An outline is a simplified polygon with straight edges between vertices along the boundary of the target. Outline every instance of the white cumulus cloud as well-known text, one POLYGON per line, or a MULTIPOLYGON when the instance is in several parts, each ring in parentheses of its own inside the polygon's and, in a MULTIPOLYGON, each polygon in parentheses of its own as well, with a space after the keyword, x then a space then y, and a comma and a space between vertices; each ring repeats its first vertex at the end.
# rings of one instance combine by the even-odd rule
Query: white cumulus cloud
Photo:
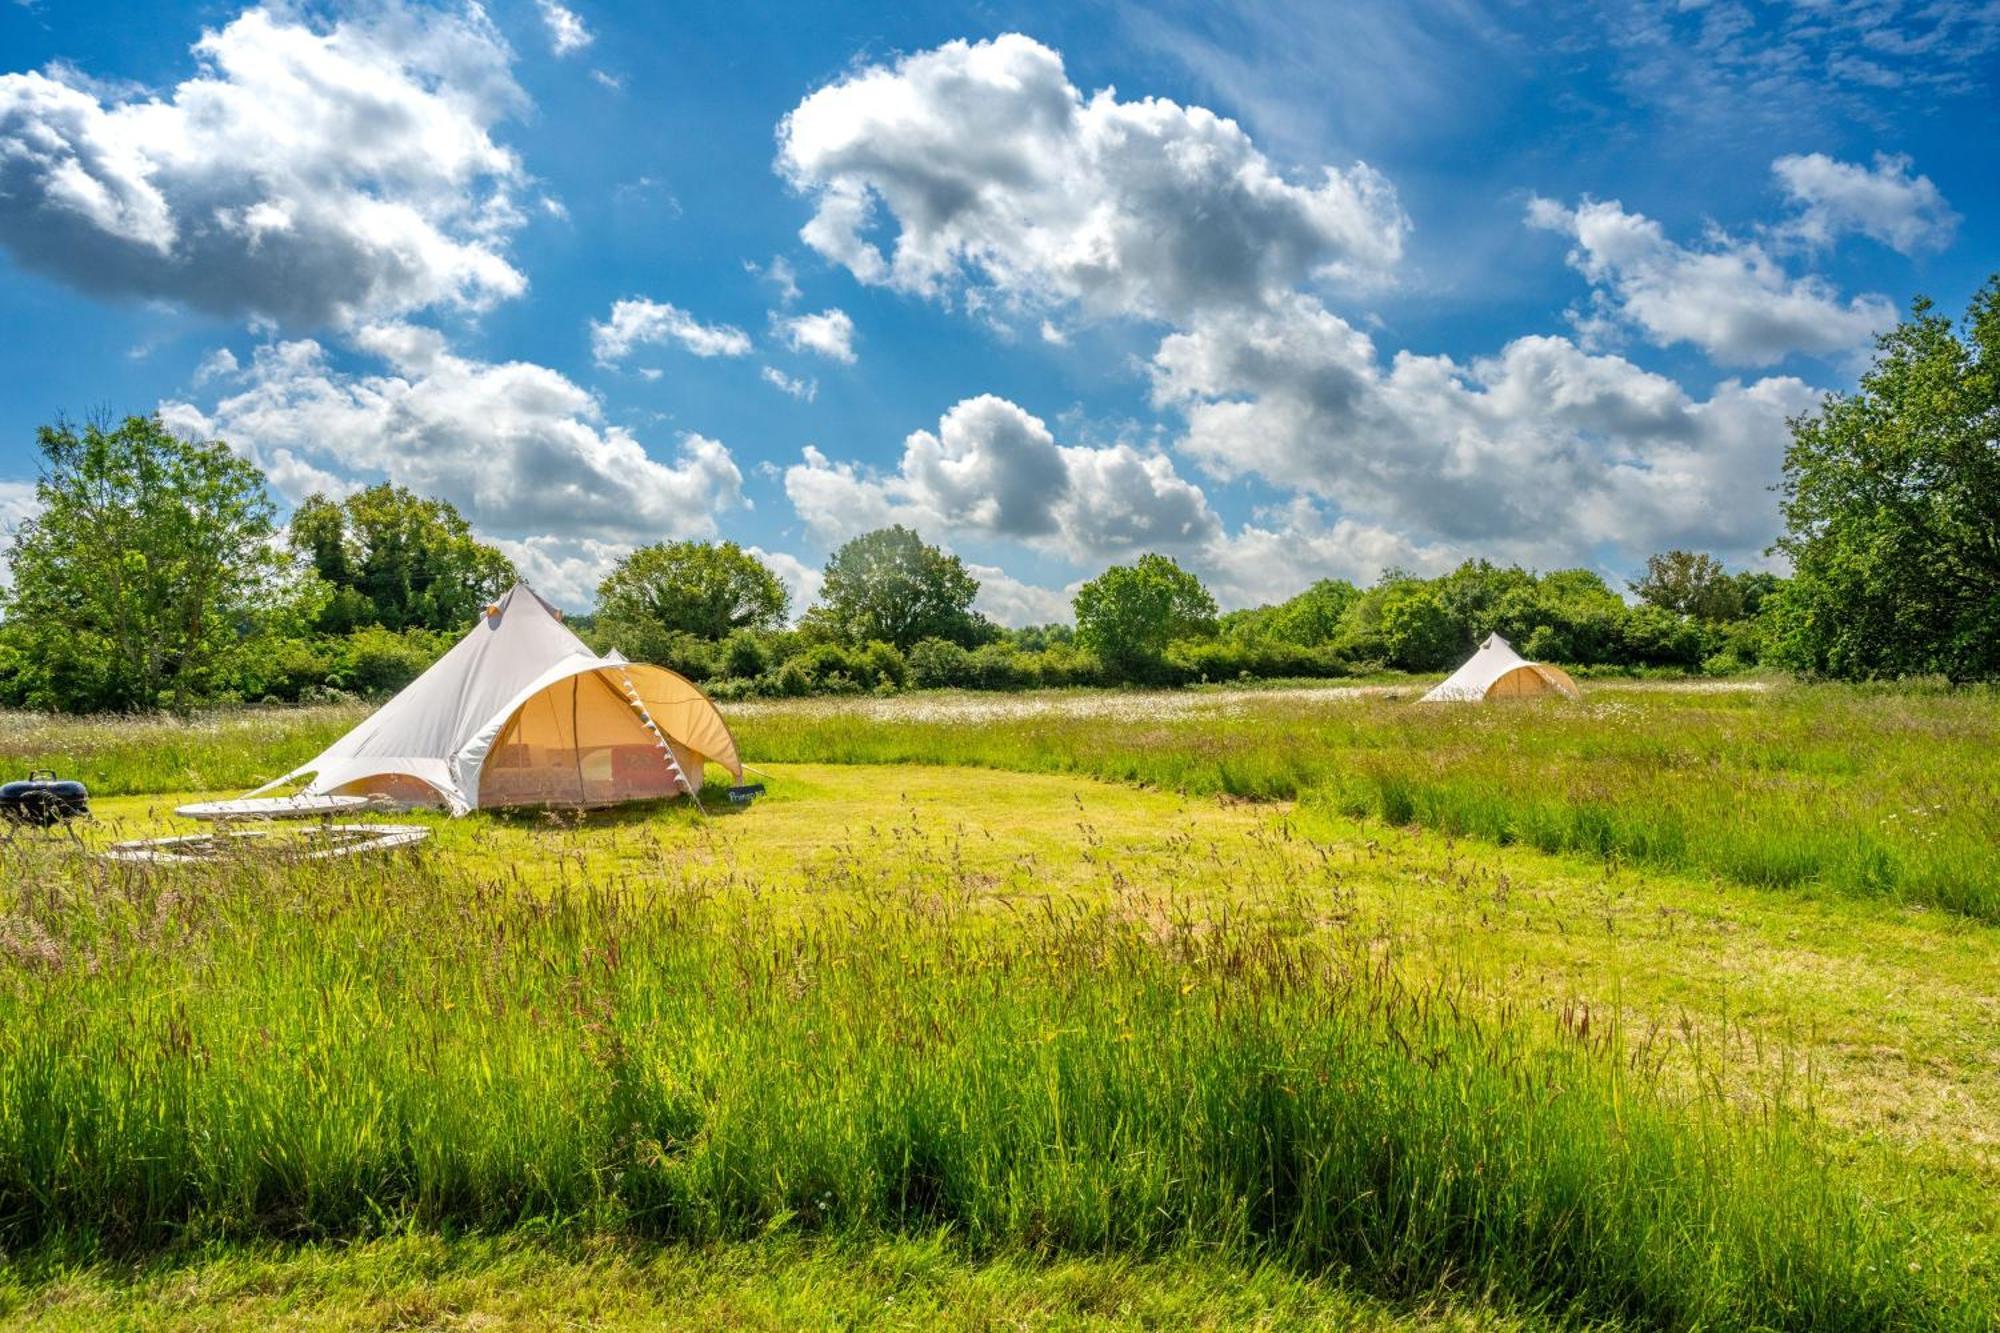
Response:
POLYGON ((850 316, 838 308, 831 308, 820 313, 774 318, 774 323, 791 349, 813 352, 845 364, 853 364, 857 358, 853 347, 854 325, 850 316))
POLYGON ((1846 233, 1859 233, 1906 255, 1948 246, 1959 220, 1929 177, 1914 173, 1910 157, 1876 154, 1872 167, 1836 160, 1823 153, 1780 156, 1771 167, 1798 212, 1797 218, 1781 230, 1816 246, 1827 245, 1846 233))
POLYGON ((611 543, 713 535, 717 511, 741 504, 741 474, 725 445, 696 433, 682 435, 673 462, 658 461, 625 427, 607 424, 594 396, 553 369, 526 362, 487 363, 456 355, 435 330, 404 324, 380 324, 356 331, 354 347, 383 366, 371 374, 337 370, 326 348, 310 339, 261 346, 224 396, 204 410, 179 402, 161 405, 169 424, 204 436, 222 438, 264 467, 279 490, 295 501, 308 491, 383 479, 450 500, 486 535, 510 538, 584 538, 611 543))
POLYGON ((537 0, 539 11, 543 20, 552 52, 558 56, 565 56, 585 49, 596 39, 580 16, 555 0, 537 0))
POLYGON ((788 553, 767 550, 757 546, 747 546, 746 552, 764 564, 787 589, 790 615, 795 622, 818 597, 823 581, 823 571, 788 553))
POLYGON ((40 511, 34 482, 22 480, 0 480, 0 590, 11 586, 9 552, 20 525, 40 511))
POLYGON ((632 543, 604 542, 585 537, 533 536, 519 539, 499 538, 494 543, 513 563, 521 578, 542 596, 564 608, 582 611, 595 605, 598 586, 617 562, 635 548, 632 543))
POLYGON ((1186 429, 1176 447, 1220 477, 1252 476, 1335 503, 1343 516, 1390 531, 1419 546, 1541 563, 1576 563, 1602 543, 1638 558, 1669 543, 1701 546, 1742 557, 1769 542, 1776 520, 1768 487, 1778 479, 1788 417, 1814 406, 1819 394, 1795 377, 1723 382, 1706 400, 1695 400, 1675 382, 1616 356, 1592 355, 1561 337, 1523 337, 1468 363, 1402 351, 1384 368, 1370 339, 1308 297, 1270 312, 1219 318, 1163 340, 1152 364, 1154 401, 1185 416, 1186 429))
POLYGON ((591 322, 592 353, 599 365, 616 365, 640 345, 674 342, 698 357, 741 356, 754 350, 750 337, 740 329, 726 325, 705 325, 679 307, 645 298, 629 298, 616 301, 605 320, 591 322))
POLYGON ((1365 163, 1294 180, 1275 167, 1237 124, 1206 109, 1154 98, 1124 102, 1109 88, 1087 97, 1068 80, 1060 54, 1022 35, 1011 34, 986 42, 957 41, 883 65, 864 68, 806 97, 779 126, 779 170, 813 201, 814 214, 800 234, 811 247, 868 282, 939 297, 966 283, 1023 306, 1076 301, 1093 312, 1179 320, 1198 310, 1256 304, 1320 273, 1378 279, 1397 263, 1407 224, 1389 182, 1365 163), (872 237, 884 209, 897 229, 887 255, 872 237))
POLYGON ((1714 232, 1702 248, 1685 247, 1668 238, 1660 224, 1615 202, 1584 201, 1572 209, 1540 197, 1530 203, 1529 223, 1573 238, 1568 262, 1597 286, 1599 318, 1634 325, 1656 346, 1691 343, 1721 365, 1767 366, 1798 352, 1817 354, 1847 353, 1866 346, 1876 332, 1895 323, 1895 307, 1883 296, 1868 294, 1843 301, 1834 285, 1814 275, 1794 276, 1759 243, 1714 232))
POLYGON ((320 27, 287 7, 252 8, 194 44, 199 71, 164 96, 104 87, 64 69, 0 75, 0 243, 22 263, 100 296, 172 300, 226 316, 255 316, 297 327, 348 323, 442 304, 477 309, 523 292, 527 281, 503 256, 504 238, 522 219, 511 195, 524 178, 516 156, 492 137, 499 119, 526 104, 509 71, 510 53, 481 10, 415 12, 390 4, 320 27))
POLYGON ((818 385, 816 380, 792 376, 773 366, 765 365, 760 368, 760 378, 775 388, 803 402, 812 402, 816 397, 818 385))
POLYGON ((1001 625, 1015 627, 1073 622, 1073 591, 1054 589, 1028 583, 1015 578, 999 567, 968 562, 965 568, 979 580, 980 586, 973 605, 975 609, 1001 625))
POLYGON ((1177 475, 1169 458, 1122 443, 1101 447, 1059 445, 1044 422, 1008 400, 991 394, 960 401, 943 415, 936 431, 918 430, 907 437, 897 471, 881 476, 807 448, 802 462, 785 471, 785 489, 795 509, 815 535, 829 543, 887 523, 903 522, 940 536, 971 535, 1026 541, 1081 557, 1143 549, 1188 549, 1211 539, 1221 528, 1201 489, 1177 475))

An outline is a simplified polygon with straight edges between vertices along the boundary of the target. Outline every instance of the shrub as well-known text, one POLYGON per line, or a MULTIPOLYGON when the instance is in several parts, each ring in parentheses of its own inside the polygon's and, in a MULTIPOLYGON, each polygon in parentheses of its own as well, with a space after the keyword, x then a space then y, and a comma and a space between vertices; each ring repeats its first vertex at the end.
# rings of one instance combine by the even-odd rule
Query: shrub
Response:
POLYGON ((1329 650, 1311 648, 1275 639, 1256 640, 1196 640, 1176 642, 1168 651, 1167 662, 1179 680, 1197 682, 1219 682, 1246 678, 1265 679, 1338 676, 1346 673, 1343 662, 1329 650))
POLYGON ((1697 666, 1704 659, 1702 628, 1691 620, 1649 605, 1642 605, 1629 610, 1622 628, 1622 651, 1619 655, 1623 661, 1636 665, 1690 668, 1697 666))
POLYGON ((750 679, 765 674, 772 662, 772 655, 764 640, 753 631, 739 630, 730 635, 721 645, 717 663, 718 670, 727 677, 750 679))
POLYGON ((878 689, 886 687, 900 689, 908 683, 909 667, 904 655, 889 642, 875 641, 868 644, 860 655, 859 664, 866 675, 866 683, 878 689))
POLYGON ((776 672, 764 679, 768 682, 766 692, 781 697, 800 697, 813 693, 815 681, 812 673, 802 658, 796 657, 783 663, 776 672))
POLYGON ((908 656, 909 679, 918 688, 950 688, 964 686, 970 679, 969 652, 954 642, 937 638, 927 638, 914 645, 908 656))
POLYGON ((396 632, 373 626, 356 631, 339 642, 328 682, 338 688, 367 696, 389 695, 405 687, 448 650, 457 635, 419 630, 396 632))
POLYGON ((1006 644, 988 644, 968 654, 966 684, 971 688, 986 690, 1019 690, 1035 683, 1032 674, 1024 669, 1020 654, 1006 644))

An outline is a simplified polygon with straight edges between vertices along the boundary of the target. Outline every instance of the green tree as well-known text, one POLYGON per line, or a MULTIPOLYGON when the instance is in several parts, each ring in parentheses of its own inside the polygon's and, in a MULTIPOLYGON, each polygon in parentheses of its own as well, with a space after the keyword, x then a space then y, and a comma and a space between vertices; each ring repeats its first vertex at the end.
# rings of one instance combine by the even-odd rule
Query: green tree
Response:
POLYGON ((1736 620, 1744 614, 1744 587, 1727 572, 1721 561, 1709 554, 1675 549, 1649 557, 1644 575, 1628 583, 1631 590, 1645 604, 1702 621, 1717 622, 1736 620))
POLYGON ((1817 412, 1793 420, 1782 485, 1785 533, 1776 546, 1793 560, 1794 575, 1775 599, 1773 657, 1794 669, 1850 679, 1936 673, 1957 681, 2000 676, 2000 274, 1975 295, 1961 330, 1919 298, 1909 318, 1878 339, 1875 361, 1852 395, 1828 395, 1817 412))
POLYGON ((740 630, 776 629, 785 622, 789 601, 784 586, 764 564, 733 542, 682 541, 644 546, 618 561, 599 586, 597 618, 602 626, 687 634, 704 640, 720 641, 740 630))
POLYGON ((916 532, 899 525, 857 536, 838 549, 826 566, 820 601, 808 614, 809 625, 855 647, 878 639, 906 652, 924 638, 939 638, 970 647, 992 636, 992 626, 970 608, 980 586, 958 557, 924 543, 916 532))
POLYGON ((200 443, 177 438, 155 417, 132 417, 115 426, 95 421, 80 430, 62 420, 37 432, 43 474, 37 485, 38 513, 18 529, 9 552, 14 587, 4 597, 5 631, 30 679, 26 701, 65 710, 187 708, 217 688, 235 654, 306 607, 318 584, 302 582, 296 565, 274 543, 275 511, 260 470, 218 442, 200 443))
POLYGON ((384 483, 336 501, 314 494, 296 508, 290 524, 290 542, 333 590, 317 626, 326 633, 346 633, 365 626, 404 629, 459 630, 474 622, 480 610, 516 581, 515 568, 498 549, 477 539, 457 509, 445 500, 417 496, 405 488, 384 483))
POLYGON ((1217 630, 1217 605, 1196 576, 1181 568, 1171 557, 1147 553, 1130 566, 1113 566, 1078 589, 1073 601, 1078 643, 1115 671, 1131 675, 1147 675, 1158 669, 1169 643, 1182 639, 1213 637, 1217 630))
POLYGON ((1342 618, 1360 594, 1354 585, 1343 580, 1321 579, 1287 601, 1272 609, 1272 614, 1263 627, 1264 636, 1286 643, 1310 647, 1322 646, 1332 641, 1338 632, 1342 618))
POLYGON ((1392 587, 1382 604, 1380 626, 1383 645, 1390 664, 1407 671, 1434 671, 1455 665, 1465 652, 1465 624, 1454 614, 1436 584, 1443 581, 1424 582, 1412 580, 1392 587))

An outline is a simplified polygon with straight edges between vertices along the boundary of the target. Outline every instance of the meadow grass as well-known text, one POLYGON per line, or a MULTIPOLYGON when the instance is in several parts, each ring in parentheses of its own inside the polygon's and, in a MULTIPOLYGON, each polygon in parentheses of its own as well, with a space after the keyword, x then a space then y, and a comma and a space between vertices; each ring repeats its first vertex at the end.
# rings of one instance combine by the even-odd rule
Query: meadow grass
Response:
MULTIPOLYGON (((1531 702, 1475 708, 1415 705, 1411 689, 1338 687, 1160 692, 1081 691, 999 696, 956 693, 733 704, 726 711, 751 762, 975 765, 1031 772, 1078 773, 1196 793, 1327 803, 1346 813, 1553 852, 1576 852, 1779 888, 1807 885, 1928 904, 2000 922, 2000 843, 1988 828, 2000 803, 2000 694, 1992 690, 1775 685, 1759 689, 1679 689, 1623 683, 1590 683, 1585 704, 1531 702)), ((250 788, 308 759, 365 714, 343 707, 245 710, 199 717, 67 720, 0 714, 0 767, 53 766, 103 795, 250 788)))
POLYGON ((371 706, 344 704, 294 708, 264 707, 214 711, 183 718, 167 714, 75 717, 0 710, 0 781, 24 775, 30 769, 54 768, 63 776, 85 781, 94 795, 109 796, 167 791, 244 790, 276 777, 311 759, 372 711, 371 706))
MULTIPOLYGON (((1189 914, 1260 920, 1307 900, 1322 920, 1390 955, 1411 982, 1468 981, 1472 995, 1549 1016, 1580 1009, 1636 1032, 1675 1077, 1721 1077, 1723 1090, 1753 1108, 1786 1062, 1810 1067, 1818 1121, 1851 1139, 1910 1156, 1905 1175, 1933 1190, 1956 1181, 1989 1206, 2000 1181, 2000 1031, 1992 1020, 2000 927, 1879 897, 1746 886, 1578 855, 1556 856, 1349 817, 1322 803, 1304 807, 1185 795, 1085 778, 926 766, 778 765, 766 770, 770 793, 750 808, 648 803, 573 817, 521 812, 456 820, 413 812, 434 834, 424 856, 540 895, 579 881, 642 886, 668 881, 769 917, 864 908, 887 894, 923 895, 940 875, 969 886, 960 928, 1011 931, 1020 919, 1082 906, 1158 924, 1189 914)), ((187 830, 170 812, 184 795, 102 799, 85 844, 187 830)))
POLYGON ((0 1272, 0 1316, 10 1329, 90 1331, 113 1326, 162 1331, 252 1327, 320 1333, 386 1329, 663 1330, 872 1328, 906 1330, 1323 1328, 1348 1333, 1517 1333, 1548 1324, 1500 1314, 1477 1300, 1444 1294, 1409 1302, 1384 1302, 1272 1263, 1241 1263, 1194 1248, 1151 1259, 1092 1254, 1050 1258, 1015 1252, 975 1259, 946 1233, 853 1242, 782 1235, 725 1245, 656 1244, 609 1236, 460 1236, 408 1231, 361 1242, 215 1245, 127 1262, 77 1261, 46 1253, 0 1272))
POLYGON ((300 761, 356 720, 356 709, 257 711, 185 722, 0 718, 0 763, 54 765, 92 779, 101 821, 80 839, 18 837, 0 847, 0 1316, 81 1328, 109 1309, 128 1322, 449 1322, 434 1276, 474 1312, 536 1308, 509 1285, 531 1270, 549 1308, 586 1320, 812 1324, 845 1310, 864 1322, 1193 1322, 1196 1316, 1386 1327, 1991 1327, 2000 1261, 1992 914, 1993 696, 1812 689, 1717 695, 1598 687, 1585 707, 1425 710, 1384 695, 1321 690, 914 697, 732 707, 746 755, 837 761, 775 766, 769 799, 727 816, 652 804, 577 819, 524 814, 444 821, 414 859, 143 873, 87 859, 102 840, 162 831, 184 787, 238 789, 300 761), (647 1283, 694 1283, 701 1299, 647 1301, 647 1283), (633 1289, 619 1302, 591 1294, 602 1274, 633 1289))
POLYGON ((706 875, 596 875, 586 859, 539 892, 445 858, 135 874, 39 839, 5 851, 6 938, 0 952, 0 1242, 13 1252, 115 1254, 178 1246, 371 1237, 400 1231, 614 1235, 680 1244, 740 1243, 791 1233, 862 1245, 943 1234, 973 1258, 1077 1255, 1160 1261, 1193 1247, 1236 1263, 1280 1265, 1399 1302, 1467 1292, 1514 1314, 1684 1327, 1984 1327, 1993 1307, 1990 1241, 1896 1206, 1898 1182, 1832 1161, 1782 1087, 1746 1115, 1701 1081, 1667 1080, 1601 1019, 1534 1020, 1441 975, 1410 979, 1307 884, 1265 886, 1260 912, 1209 911, 1162 883, 1165 914, 1056 898, 994 930, 985 874, 948 856, 911 861, 875 889, 861 864, 823 904, 787 902, 740 870, 728 893, 706 875))
POLYGON ((1927 904, 2000 922, 2000 843, 1991 830, 2000 802, 2000 693, 1787 686, 1758 691, 1686 691, 1595 685, 1580 705, 1561 700, 1475 707, 1423 706, 1402 697, 1340 691, 1094 696, 1078 707, 1059 700, 992 705, 957 697, 739 705, 731 715, 745 753, 756 759, 875 764, 932 763, 1077 773, 1198 793, 1325 803, 1347 813, 1552 852, 1575 852, 1774 887, 1810 885, 1927 904))

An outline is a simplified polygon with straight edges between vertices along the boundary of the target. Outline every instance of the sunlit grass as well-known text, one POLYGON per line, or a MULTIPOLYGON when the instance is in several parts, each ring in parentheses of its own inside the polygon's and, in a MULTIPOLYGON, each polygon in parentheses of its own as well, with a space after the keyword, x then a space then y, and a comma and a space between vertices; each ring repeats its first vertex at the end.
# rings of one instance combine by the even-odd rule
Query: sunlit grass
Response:
POLYGON ((759 887, 671 874, 603 881, 581 867, 546 894, 431 860, 134 876, 40 842, 12 853, 0 1029, 0 1237, 11 1248, 145 1249, 168 1244, 367 1236, 404 1227, 612 1233, 690 1243, 735 1242, 787 1231, 855 1239, 948 1233, 971 1254, 1168 1256, 1187 1246, 1322 1273, 1393 1300, 1445 1289, 1490 1293, 1514 1309, 1717 1326, 1978 1327, 1989 1297, 1979 1243, 1875 1205, 1873 1177, 1829 1162, 1792 1099, 1773 1088, 1750 1117, 1697 1082, 1663 1081, 1605 1026, 1515 1018, 1447 979, 1408 982, 1365 935, 1327 919, 1325 892, 1295 883, 1253 916, 1186 909, 1163 916, 1070 900, 989 929, 984 878, 937 857, 871 894, 858 879, 823 910, 758 910, 759 887))
POLYGON ((1558 702, 1466 707, 1424 706, 1405 699, 1324 694, 1209 696, 1126 697, 1122 711, 1046 709, 966 718, 950 700, 930 709, 923 700, 755 705, 736 714, 745 753, 769 759, 879 764, 936 763, 1080 773, 1192 792, 1328 802, 1342 811, 1541 849, 1631 860, 1763 886, 1823 885, 1844 892, 1927 903, 1988 920, 2000 920, 2000 840, 1991 835, 1992 812, 2000 807, 2000 694, 1791 687, 1724 693, 1593 686, 1583 705, 1558 702))
POLYGON ((809 1322, 817 1308, 921 1325, 1102 1315, 1047 1287, 1064 1270, 1162 1323, 1184 1323, 1241 1274, 1293 1318, 1388 1327, 1603 1320, 1639 1326, 1988 1327, 1994 1302, 1996 1144, 1993 892, 1996 716, 1991 695, 1811 689, 1705 695, 1597 686, 1586 706, 1426 710, 1399 698, 1306 691, 950 696, 731 707, 746 756, 769 769, 771 796, 747 810, 657 803, 577 818, 528 812, 445 821, 413 859, 148 876, 86 860, 106 839, 164 832, 185 794, 240 789, 298 762, 355 721, 353 710, 256 711, 193 722, 0 718, 0 762, 80 771, 100 795, 82 842, 26 835, 0 850, 0 1257, 0 1314, 89 1327, 97 1310, 170 1324, 176 1298, 214 1283, 242 1323, 286 1316, 230 1283, 321 1282, 328 1294, 295 1322, 449 1322, 423 1277, 368 1268, 436 1242, 465 1255, 468 1308, 499 1309, 518 1253, 564 1308, 590 1308, 570 1263, 705 1274, 717 1322, 809 1322), (851 1256, 926 1254, 944 1275, 932 1295, 827 1277, 851 1256))

